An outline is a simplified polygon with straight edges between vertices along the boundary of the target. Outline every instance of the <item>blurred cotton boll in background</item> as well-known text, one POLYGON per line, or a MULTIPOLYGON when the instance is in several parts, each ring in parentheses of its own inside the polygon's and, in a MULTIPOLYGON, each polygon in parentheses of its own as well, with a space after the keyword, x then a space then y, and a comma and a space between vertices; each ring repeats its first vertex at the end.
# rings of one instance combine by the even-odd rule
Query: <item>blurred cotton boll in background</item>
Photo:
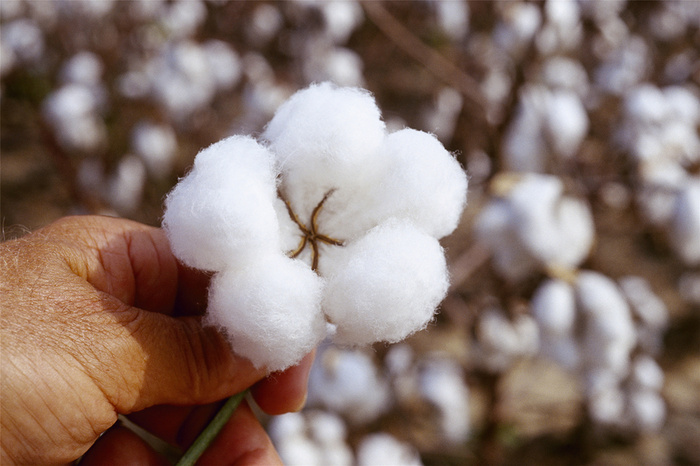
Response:
POLYGON ((95 95, 90 88, 79 84, 68 84, 51 93, 43 103, 43 116, 55 132, 57 141, 66 151, 86 154, 97 152, 104 148, 107 136, 104 121, 99 113, 99 103, 95 95))
POLYGON ((365 351, 343 349, 332 346, 328 346, 320 348, 310 375, 309 384, 309 391, 307 403, 311 407, 323 407, 346 417, 350 422, 359 424, 374 421, 390 408, 391 402, 388 384, 369 355, 365 351))
POLYGON ((564 195, 562 181, 553 176, 532 174, 519 175, 501 175, 492 182, 496 196, 480 213, 475 226, 477 237, 492 250, 495 268, 508 280, 517 281, 536 271, 577 268, 589 253, 595 236, 592 215, 585 201, 564 195))
POLYGON ((161 179, 169 175, 172 169, 175 155, 177 148, 177 142, 174 130, 170 127, 165 125, 160 125, 150 122, 145 121, 137 124, 132 131, 132 148, 136 154, 140 156, 144 162, 151 176, 157 179, 161 179))

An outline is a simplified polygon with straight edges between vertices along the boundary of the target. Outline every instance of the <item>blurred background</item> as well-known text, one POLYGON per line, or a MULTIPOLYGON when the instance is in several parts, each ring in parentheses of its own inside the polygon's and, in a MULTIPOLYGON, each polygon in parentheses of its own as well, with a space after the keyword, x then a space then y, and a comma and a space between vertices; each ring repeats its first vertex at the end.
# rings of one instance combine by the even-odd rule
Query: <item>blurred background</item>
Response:
POLYGON ((230 134, 259 134, 279 104, 297 90, 320 80, 368 88, 375 96, 390 130, 408 126, 434 133, 465 167, 470 175, 469 203, 460 228, 444 242, 454 283, 433 325, 403 343, 355 351, 324 344, 312 373, 308 406, 302 413, 263 419, 286 464, 700 464, 700 2, 692 0, 644 1, 608 0, 488 1, 436 0, 371 2, 303 0, 281 2, 201 0, 0 0, 1 205, 3 239, 11 239, 68 214, 104 213, 159 225, 163 199, 202 148, 230 134))

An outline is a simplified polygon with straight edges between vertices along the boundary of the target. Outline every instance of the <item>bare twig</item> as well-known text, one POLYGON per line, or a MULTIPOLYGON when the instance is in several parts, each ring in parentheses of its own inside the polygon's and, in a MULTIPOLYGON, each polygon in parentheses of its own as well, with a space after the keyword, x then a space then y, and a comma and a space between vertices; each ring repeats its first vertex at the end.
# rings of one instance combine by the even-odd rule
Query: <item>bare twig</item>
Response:
POLYGON ((459 90, 470 103, 482 110, 486 108, 486 102, 479 90, 479 83, 442 55, 432 48, 424 43, 414 34, 392 15, 388 12, 380 1, 362 1, 361 5, 369 18, 379 29, 385 35, 408 55, 420 63, 429 71, 447 84, 459 90))

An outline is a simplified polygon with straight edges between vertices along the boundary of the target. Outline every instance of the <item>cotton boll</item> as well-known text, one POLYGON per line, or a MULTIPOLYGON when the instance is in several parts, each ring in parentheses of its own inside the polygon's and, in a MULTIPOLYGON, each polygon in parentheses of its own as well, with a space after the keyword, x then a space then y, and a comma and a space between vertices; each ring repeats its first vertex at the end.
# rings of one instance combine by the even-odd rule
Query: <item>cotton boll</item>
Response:
POLYGON ((523 53, 526 47, 524 44, 528 44, 540 28, 542 21, 542 16, 539 8, 535 5, 527 3, 515 2, 509 2, 504 5, 503 21, 495 26, 493 36, 495 42, 502 48, 506 49, 511 55, 518 56, 523 53))
POLYGON ((437 136, 440 141, 448 141, 452 138, 458 117, 463 105, 463 99, 461 93, 457 90, 453 88, 444 88, 436 95, 434 107, 424 118, 426 127, 437 136))
POLYGON ((193 36, 196 31, 205 20, 207 15, 206 7, 202 1, 198 0, 177 0, 170 3, 161 18, 162 25, 169 33, 173 38, 184 38, 193 36))
POLYGON ((354 1, 334 1, 330 2, 319 2, 326 26, 326 30, 332 37, 335 43, 340 44, 345 43, 353 32, 362 22, 364 16, 361 8, 358 2, 354 1))
POLYGON ((284 18, 277 7, 269 4, 260 4, 255 7, 250 19, 246 25, 246 33, 248 40, 260 47, 266 44, 278 34, 280 29, 284 24, 284 18))
POLYGON ((238 269, 228 269, 218 273, 212 279, 209 294, 209 303, 206 319, 207 323, 223 329, 227 335, 234 351, 239 355, 249 359, 257 368, 264 367, 272 372, 282 370, 296 364, 318 344, 325 336, 326 325, 320 307, 323 280, 300 261, 290 259, 283 255, 271 253, 257 256, 254 261, 238 269))
POLYGON ((273 206, 276 198, 276 183, 272 155, 252 138, 236 136, 215 143, 198 154, 192 170, 176 186, 166 198, 163 225, 174 253, 178 259, 190 266, 206 270, 220 270, 248 260, 262 250, 270 250, 278 247, 279 242, 277 216, 273 206))
POLYGON ((242 68, 239 57, 233 49, 225 42, 217 40, 210 40, 203 44, 203 50, 214 78, 216 87, 221 90, 225 90, 234 86, 240 81, 242 74, 242 68))
POLYGON ((680 86, 668 86, 663 91, 670 115, 674 118, 683 121, 694 123, 700 122, 700 98, 688 89, 680 86))
POLYGON ((503 146, 503 157, 508 170, 520 172, 544 172, 548 149, 543 136, 543 125, 546 112, 549 91, 542 86, 534 85, 525 85, 520 93, 515 117, 506 130, 503 146))
POLYGON ((475 231, 479 240, 488 246, 493 253, 492 259, 495 269, 509 281, 514 282, 526 276, 540 267, 540 261, 532 255, 522 243, 512 225, 514 216, 512 209, 506 199, 493 199, 479 214, 476 220, 475 231))
POLYGON ((344 466, 351 466, 355 463, 352 451, 346 442, 347 431, 344 421, 338 416, 331 413, 320 411, 312 411, 308 416, 308 423, 311 436, 318 445, 321 452, 323 465, 344 466))
POLYGON ((594 366, 601 364, 606 364, 614 370, 626 372, 629 364, 629 355, 636 342, 636 335, 629 308, 621 292, 614 282, 600 273, 589 271, 584 271, 579 274, 575 287, 579 307, 586 317, 585 346, 588 364, 594 366))
POLYGON ((562 198, 554 215, 558 220, 560 231, 560 240, 557 257, 549 265, 571 268, 578 266, 588 257, 595 239, 595 228, 591 211, 587 203, 579 199, 568 197, 562 198))
MULTIPOLYGON (((378 164, 372 160, 384 137, 385 127, 373 97, 366 91, 354 88, 338 88, 328 83, 314 85, 295 94, 279 108, 263 134, 263 138, 270 142, 271 150, 276 154, 278 166, 283 173, 282 188, 296 213, 307 219, 326 193, 334 189, 349 188, 352 192, 352 186, 358 185, 363 189, 368 179, 374 181, 371 171, 378 164)), ((345 194, 339 192, 340 198, 345 194)))
POLYGON ((59 143, 65 150, 89 153, 98 151, 106 139, 106 128, 98 113, 98 101, 90 89, 82 85, 71 84, 62 87, 48 95, 42 104, 42 114, 54 129, 59 143))
POLYGON ((605 425, 617 425, 623 420, 625 405, 624 395, 619 389, 611 388, 595 394, 588 402, 588 408, 589 414, 593 420, 597 423, 605 425))
POLYGON ((574 290, 572 286, 562 280, 555 279, 547 281, 537 289, 532 299, 531 306, 533 314, 543 332, 558 335, 568 335, 573 331, 576 318, 576 307, 574 290))
POLYGON ((647 73, 651 62, 649 48, 644 39, 635 35, 631 35, 624 40, 621 40, 614 50, 606 56, 604 62, 596 69, 594 74, 597 85, 603 90, 619 95, 623 94, 643 80, 647 73))
POLYGON ((666 407, 662 397, 655 391, 642 390, 633 392, 630 396, 629 405, 630 416, 636 427, 644 431, 655 432, 661 428, 666 418, 666 407))
POLYGON ((45 46, 44 39, 44 35, 41 29, 33 19, 21 18, 4 23, 0 35, 3 46, 12 52, 13 56, 17 58, 20 62, 32 64, 38 62, 44 54, 45 46))
POLYGON ((390 408, 390 395, 388 385, 379 373, 375 364, 368 354, 359 350, 345 350, 330 346, 319 351, 309 376, 309 383, 308 406, 323 406, 346 417, 349 421, 355 424, 364 424, 374 420, 390 408))
POLYGON ((302 413, 286 413, 288 414, 273 417, 268 426, 268 432, 284 464, 291 466, 323 466, 322 455, 319 448, 308 437, 306 433, 306 421, 302 413))
POLYGON ((444 2, 435 2, 435 6, 437 15, 437 19, 443 31, 445 31, 452 40, 457 41, 462 40, 467 34, 469 30, 469 18, 470 14, 468 1, 463 0, 458 1, 444 2))
POLYGON ((476 220, 475 230, 479 239, 487 244, 493 252, 494 265, 498 272, 510 281, 518 281, 534 271, 550 268, 570 269, 579 265, 588 254, 593 243, 595 230, 590 209, 583 201, 563 195, 563 184, 557 177, 530 173, 525 175, 503 174, 493 179, 492 188, 498 197, 488 204, 476 220))
POLYGON ((422 463, 418 454, 410 445, 401 442, 389 434, 385 433, 375 433, 364 437, 358 446, 357 459, 358 466, 392 465, 413 466, 420 466, 422 463))
POLYGON ((323 306, 329 320, 339 326, 335 339, 340 344, 363 345, 379 341, 396 342, 425 327, 432 318, 435 310, 447 292, 448 280, 446 263, 442 248, 436 239, 403 222, 389 222, 374 229, 344 248, 345 255, 334 264, 326 286, 323 306))
POLYGON ((547 105, 548 109, 546 116, 546 125, 548 137, 554 152, 566 158, 571 158, 578 150, 588 131, 589 125, 588 115, 581 100, 575 93, 568 91, 559 91, 552 93, 547 105))
POLYGON ((637 388, 640 389, 652 390, 658 392, 663 388, 664 380, 664 375, 663 371, 659 366, 654 359, 647 355, 639 355, 634 359, 631 372, 633 385, 637 388))
POLYGON ((591 247, 594 233, 591 215, 587 207, 579 201, 569 200, 562 197, 563 184, 557 177, 543 175, 529 174, 518 182, 508 195, 515 214, 513 222, 520 240, 529 251, 544 264, 552 266, 573 267, 577 265, 585 258, 591 247))
POLYGON ((571 285, 561 280, 555 279, 547 281, 536 290, 531 302, 531 309, 540 330, 540 354, 551 359, 567 369, 572 370, 577 369, 580 362, 578 343, 574 339, 574 327, 576 320, 576 307, 574 290, 571 285))
MULTIPOLYGON (((186 39, 169 45, 163 51, 162 55, 152 62, 148 71, 153 95, 170 113, 175 119, 182 119, 210 101, 216 90, 216 75, 212 72, 206 51, 197 44, 186 39)), ((180 1, 179 3, 189 3, 180 1)))
POLYGON ((98 56, 91 52, 84 51, 73 56, 62 68, 60 74, 61 80, 65 83, 69 83, 82 84, 87 86, 98 85, 101 83, 101 78, 103 71, 103 65, 98 56))
POLYGON ((433 135, 410 129, 406 129, 390 134, 386 139, 382 151, 389 163, 378 190, 373 195, 377 203, 374 211, 367 214, 377 223, 391 217, 408 219, 433 237, 440 238, 450 234, 457 226, 466 203, 467 193, 467 176, 457 161, 433 135))
POLYGON ((173 129, 169 126, 144 121, 137 124, 132 131, 131 142, 133 150, 142 158, 151 176, 158 178, 163 178, 171 173, 177 144, 176 137, 173 129))
POLYGON ((341 86, 362 86, 365 82, 363 74, 363 62, 360 56, 352 50, 340 47, 335 47, 329 48, 328 44, 322 41, 318 44, 310 44, 306 53, 307 58, 303 60, 304 74, 309 81, 329 81, 341 86))
POLYGON ((448 441, 454 444, 461 444, 466 440, 470 432, 469 407, 469 390, 464 380, 462 368, 454 361, 442 357, 429 359, 420 374, 420 385, 422 396, 438 408, 441 414, 441 426, 443 433, 448 441))
POLYGON ((670 227, 670 237, 671 245, 678 255, 687 265, 692 266, 700 264, 700 180, 695 180, 687 184, 678 195, 670 227))
POLYGON ((542 81, 549 87, 554 90, 564 90, 574 92, 579 98, 584 98, 587 93, 589 85, 588 82, 588 76, 585 69, 582 64, 578 61, 559 56, 555 56, 547 60, 544 65, 542 71, 542 81))
POLYGON ((535 353, 539 345, 539 334, 535 322, 528 316, 519 316, 511 320, 507 318, 502 310, 495 308, 488 308, 480 315, 476 330, 477 338, 479 345, 478 349, 482 354, 483 362, 488 369, 497 372, 501 372, 507 369, 516 358, 535 353))
POLYGON ((620 286, 633 311, 637 321, 637 330, 640 347, 645 351, 652 354, 660 352, 663 346, 663 334, 668 324, 669 312, 663 301, 655 294, 646 280, 641 277, 629 276, 619 279, 620 286))

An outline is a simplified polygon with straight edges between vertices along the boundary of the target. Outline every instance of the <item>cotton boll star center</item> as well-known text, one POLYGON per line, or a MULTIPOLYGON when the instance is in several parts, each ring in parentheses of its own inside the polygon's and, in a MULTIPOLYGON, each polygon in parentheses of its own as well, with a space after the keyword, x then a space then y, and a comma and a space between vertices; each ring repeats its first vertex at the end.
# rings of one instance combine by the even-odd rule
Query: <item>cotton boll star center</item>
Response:
POLYGON ((333 328, 335 342, 352 346, 398 341, 427 326, 448 288, 448 271, 440 239, 455 230, 466 203, 467 177, 458 162, 433 135, 409 129, 388 133, 372 95, 363 89, 339 88, 325 82, 298 92, 279 107, 260 139, 233 135, 198 153, 192 171, 168 194, 163 224, 176 257, 188 265, 215 273, 210 286, 207 322, 220 328, 228 337, 235 352, 272 372, 291 367, 326 337, 326 328, 333 328))
POLYGON ((334 190, 327 192, 319 203, 314 209, 307 227, 296 215, 288 201, 286 201, 280 192, 278 195, 285 205, 291 219, 299 228, 302 234, 300 242, 296 249, 288 252, 288 256, 292 258, 297 258, 306 248, 308 244, 311 249, 311 267, 313 271, 317 271, 320 257, 319 242, 331 245, 340 246, 344 246, 344 241, 330 237, 319 232, 318 221, 318 217, 325 202, 332 195, 334 190))

